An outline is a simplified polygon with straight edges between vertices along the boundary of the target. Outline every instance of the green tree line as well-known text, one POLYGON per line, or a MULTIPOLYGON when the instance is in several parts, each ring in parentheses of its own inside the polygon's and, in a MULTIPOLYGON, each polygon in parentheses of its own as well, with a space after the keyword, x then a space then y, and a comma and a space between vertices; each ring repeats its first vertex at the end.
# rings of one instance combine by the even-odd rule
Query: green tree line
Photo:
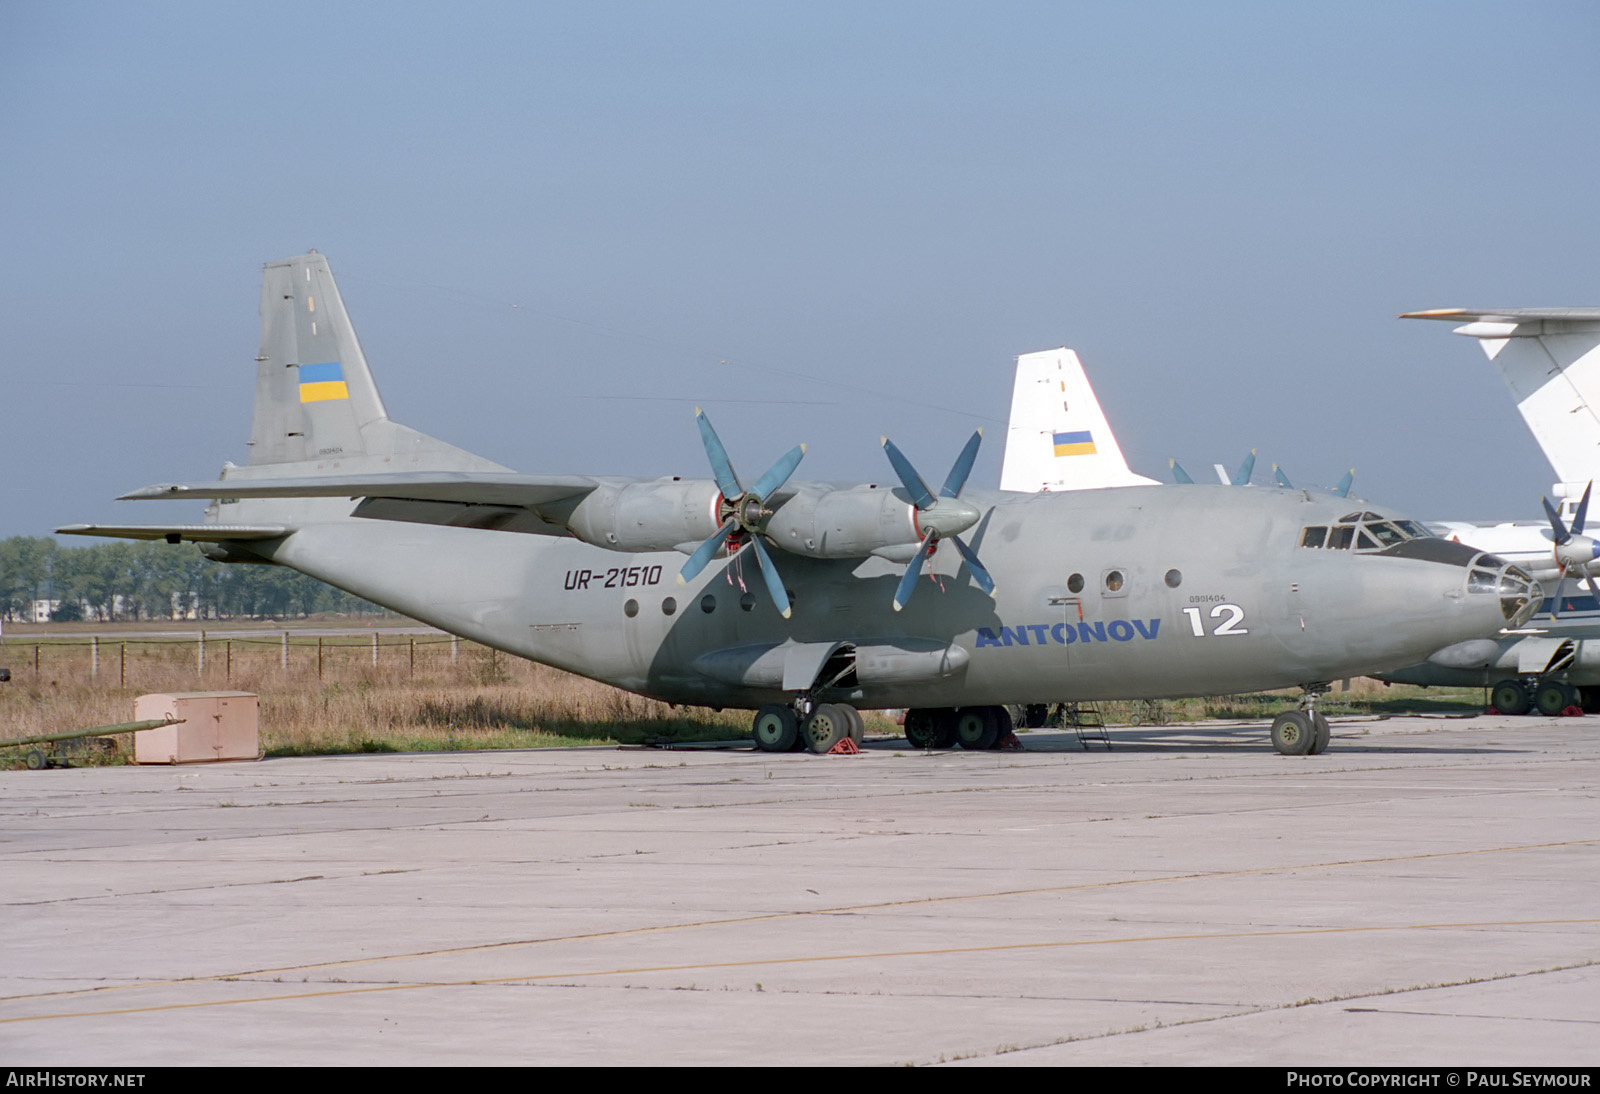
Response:
POLYGON ((9 619, 30 619, 34 600, 60 601, 53 620, 72 621, 88 615, 100 619, 152 620, 172 618, 175 604, 186 613, 193 609, 203 618, 286 618, 322 613, 379 613, 384 609, 294 571, 279 566, 217 563, 205 559, 193 545, 170 545, 160 541, 114 541, 79 547, 62 547, 51 537, 18 537, 0 540, 0 616, 9 619))

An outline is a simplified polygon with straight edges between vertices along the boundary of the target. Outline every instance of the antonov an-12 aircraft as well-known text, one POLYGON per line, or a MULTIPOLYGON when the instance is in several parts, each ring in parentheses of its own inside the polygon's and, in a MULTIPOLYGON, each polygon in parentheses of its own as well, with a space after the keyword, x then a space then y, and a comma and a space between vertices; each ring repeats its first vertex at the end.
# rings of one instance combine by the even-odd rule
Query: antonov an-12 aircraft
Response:
POLYGON ((146 487, 125 497, 211 499, 203 524, 72 526, 61 532, 195 542, 216 561, 284 564, 399 612, 493 647, 672 703, 755 708, 752 733, 760 749, 828 751, 861 728, 858 709, 907 708, 906 735, 918 747, 990 747, 1009 726, 1004 704, 1192 696, 1300 685, 1308 701, 1273 722, 1274 746, 1289 755, 1325 749, 1328 726, 1311 701, 1332 680, 1400 666, 1524 622, 1540 600, 1537 584, 1494 556, 1428 535, 1417 525, 1304 491, 1144 486, 1027 494, 965 490, 979 438, 968 441, 936 495, 891 441, 883 446, 895 479, 846 487, 789 481, 805 450, 797 445, 754 481, 740 476, 704 414, 697 418, 713 477, 637 479, 519 474, 389 419, 323 256, 313 253, 266 265, 261 304, 263 327, 248 466, 225 464, 219 481, 146 487), (1370 551, 1309 548, 1345 534, 1383 539, 1370 551))

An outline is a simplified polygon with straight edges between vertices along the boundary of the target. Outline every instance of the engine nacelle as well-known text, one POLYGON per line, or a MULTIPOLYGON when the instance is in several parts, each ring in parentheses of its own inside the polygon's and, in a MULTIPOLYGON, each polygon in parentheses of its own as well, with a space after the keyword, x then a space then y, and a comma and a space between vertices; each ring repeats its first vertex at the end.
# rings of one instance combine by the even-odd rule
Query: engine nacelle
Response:
POLYGON ((569 514, 548 514, 549 518, 565 525, 575 537, 587 543, 616 551, 639 552, 671 550, 699 544, 718 531, 718 488, 711 480, 685 480, 670 478, 641 483, 613 484, 605 483, 585 496, 569 514))
POLYGON ((783 551, 815 558, 861 558, 885 547, 916 545, 921 539, 916 510, 898 491, 889 488, 866 485, 839 489, 805 486, 780 503, 763 531, 783 551))

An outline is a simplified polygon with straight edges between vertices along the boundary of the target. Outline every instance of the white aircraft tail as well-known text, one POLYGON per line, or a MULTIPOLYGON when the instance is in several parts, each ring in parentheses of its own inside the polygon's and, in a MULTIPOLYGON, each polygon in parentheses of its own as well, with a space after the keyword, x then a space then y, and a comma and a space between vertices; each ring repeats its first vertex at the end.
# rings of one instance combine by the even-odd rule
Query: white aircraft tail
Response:
POLYGON ((356 460, 362 457, 407 457, 407 467, 479 465, 496 467, 452 445, 390 421, 325 258, 316 251, 265 265, 260 306, 262 329, 249 457, 250 466, 356 460))
POLYGON ((1002 491, 1032 492, 1156 484, 1156 480, 1131 473, 1075 351, 1062 348, 1019 356, 1000 484, 1002 491))
POLYGON ((1494 311, 1447 309, 1409 313, 1401 317, 1461 322, 1454 333, 1476 338, 1509 387, 1523 417, 1560 480, 1555 489, 1556 495, 1576 499, 1590 480, 1600 478, 1600 308, 1569 309, 1510 309, 1494 311))

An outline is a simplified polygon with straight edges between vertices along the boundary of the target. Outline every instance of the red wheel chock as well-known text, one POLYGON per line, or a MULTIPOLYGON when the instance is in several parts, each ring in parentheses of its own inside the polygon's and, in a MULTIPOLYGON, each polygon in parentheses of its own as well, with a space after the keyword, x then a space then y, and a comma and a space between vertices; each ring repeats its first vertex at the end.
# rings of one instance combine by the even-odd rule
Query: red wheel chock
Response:
POLYGON ((828 751, 828 755, 852 755, 859 754, 861 750, 859 748, 851 737, 845 736, 828 751))
POLYGON ((1009 731, 999 737, 994 747, 996 750, 1011 751, 1024 751, 1022 743, 1014 731, 1009 731))

